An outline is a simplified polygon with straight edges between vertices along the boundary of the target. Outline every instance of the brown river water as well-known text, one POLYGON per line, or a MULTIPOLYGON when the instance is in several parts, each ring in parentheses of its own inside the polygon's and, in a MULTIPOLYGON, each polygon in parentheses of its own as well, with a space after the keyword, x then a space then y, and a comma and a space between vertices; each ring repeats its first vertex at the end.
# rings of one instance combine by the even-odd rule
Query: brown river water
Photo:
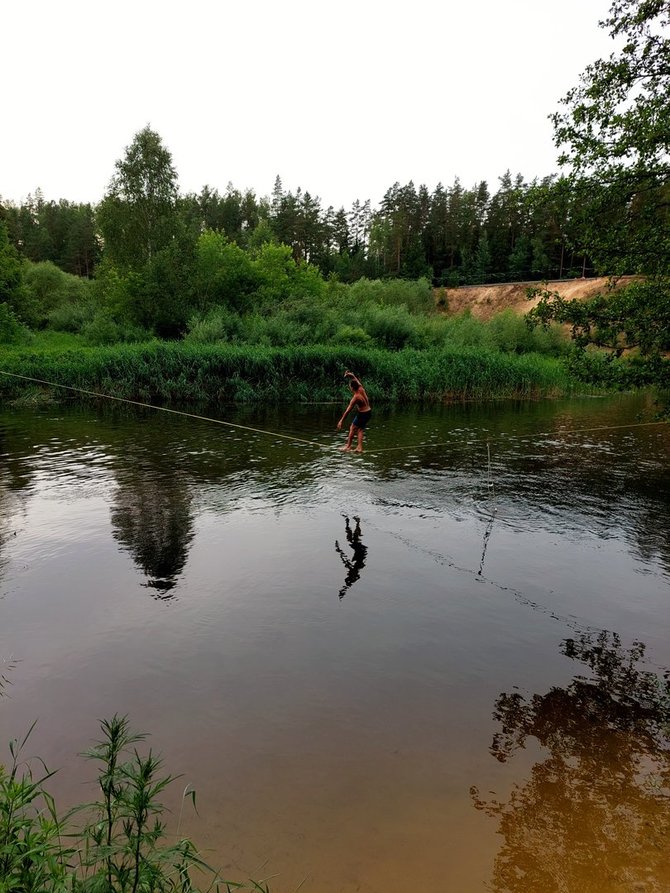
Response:
POLYGON ((96 737, 99 718, 125 713, 163 755, 167 772, 183 775, 164 798, 176 817, 185 784, 196 787, 198 814, 186 807, 181 826, 225 878, 268 878, 272 892, 354 893, 521 891, 525 893, 670 890, 670 711, 666 669, 670 664, 670 426, 616 427, 568 435, 567 429, 637 425, 655 418, 648 395, 616 398, 375 410, 363 457, 337 453, 339 406, 219 410, 228 420, 321 442, 328 450, 161 413, 112 405, 0 410, 0 655, 8 681, 0 699, 0 747, 38 720, 28 747, 55 769, 52 788, 62 808, 92 797, 92 767, 77 756, 96 737))

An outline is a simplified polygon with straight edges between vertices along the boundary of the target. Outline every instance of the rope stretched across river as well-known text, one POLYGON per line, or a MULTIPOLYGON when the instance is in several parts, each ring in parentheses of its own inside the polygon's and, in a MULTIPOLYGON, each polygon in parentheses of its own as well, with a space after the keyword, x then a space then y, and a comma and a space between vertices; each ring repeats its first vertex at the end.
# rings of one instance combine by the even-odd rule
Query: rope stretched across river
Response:
MULTIPOLYGON (((568 429, 556 429, 552 431, 540 432, 531 432, 523 434, 509 434, 505 432, 500 432, 495 436, 509 440, 516 440, 531 439, 539 437, 553 437, 592 432, 634 428, 668 424, 668 419, 655 421, 617 425, 587 427, 568 429)), ((462 441, 454 441, 425 442, 419 445, 411 446, 403 446, 380 448, 367 451, 369 453, 376 453, 415 449, 420 447, 452 446, 460 442, 465 443, 489 443, 492 437, 472 437, 462 441)))
POLYGON ((147 403, 127 398, 101 393, 86 389, 8 372, 0 370, 0 374, 53 387, 58 387, 97 398, 106 399, 203 421, 283 439, 293 441, 323 449, 329 449, 329 446, 316 441, 308 440, 295 436, 267 430, 206 416, 147 403))
MULTIPOLYGON (((0 370, 1 375, 52 387, 60 388, 98 398, 110 400, 185 417, 294 442, 329 451, 333 449, 332 445, 287 434, 175 409, 59 383, 0 370)), ((618 425, 606 425, 520 434, 509 434, 502 432, 496 436, 512 440, 541 437, 562 436, 583 433, 664 425, 668 425, 668 420, 653 421, 618 425)), ((421 448, 432 448, 440 446, 453 446, 460 442, 467 443, 490 443, 491 437, 474 437, 459 441, 424 442, 420 444, 390 447, 382 447, 365 451, 367 455, 396 451, 408 451, 421 448)))

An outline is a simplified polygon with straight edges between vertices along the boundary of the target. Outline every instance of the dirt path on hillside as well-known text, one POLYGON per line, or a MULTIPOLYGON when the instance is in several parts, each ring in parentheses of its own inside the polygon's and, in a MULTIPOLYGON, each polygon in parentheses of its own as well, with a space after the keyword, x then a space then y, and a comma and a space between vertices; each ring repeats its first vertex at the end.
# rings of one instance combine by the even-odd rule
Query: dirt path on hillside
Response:
MULTIPOLYGON (((526 294, 527 288, 537 286, 543 287, 543 283, 533 282, 489 285, 463 286, 456 288, 435 290, 437 301, 444 294, 448 303, 446 313, 451 316, 469 309, 474 316, 485 321, 495 314, 507 309, 512 309, 515 313, 524 314, 537 304, 539 299, 528 300, 526 294)), ((606 289, 610 281, 608 277, 584 279, 549 281, 544 287, 557 292, 567 299, 585 300, 606 289)), ((638 277, 626 276, 618 280, 617 287, 621 287, 638 277)))

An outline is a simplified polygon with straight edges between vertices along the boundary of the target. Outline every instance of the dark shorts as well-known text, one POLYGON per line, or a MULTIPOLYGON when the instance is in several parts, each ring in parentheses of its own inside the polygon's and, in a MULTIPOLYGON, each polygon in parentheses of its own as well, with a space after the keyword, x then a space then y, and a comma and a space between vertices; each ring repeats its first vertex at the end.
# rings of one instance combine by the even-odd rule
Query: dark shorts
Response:
POLYGON ((353 420, 353 425, 360 429, 364 429, 366 427, 369 420, 372 414, 372 410, 362 412, 358 412, 355 416, 353 420))

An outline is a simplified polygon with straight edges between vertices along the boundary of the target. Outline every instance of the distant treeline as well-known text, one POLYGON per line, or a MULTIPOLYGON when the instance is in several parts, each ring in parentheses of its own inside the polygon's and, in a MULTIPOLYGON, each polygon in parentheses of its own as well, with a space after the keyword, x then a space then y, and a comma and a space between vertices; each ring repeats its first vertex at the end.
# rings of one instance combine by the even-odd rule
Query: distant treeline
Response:
MULTIPOLYGON (((161 213, 173 219, 161 221, 162 232, 194 241, 205 229, 220 233, 245 250, 253 250, 269 240, 289 246, 295 261, 306 261, 318 267, 324 277, 334 273, 344 283, 363 278, 428 278, 436 286, 560 278, 593 274, 594 262, 580 245, 585 215, 590 213, 583 194, 578 195, 567 179, 552 176, 526 183, 521 173, 514 177, 507 170, 494 191, 483 181, 468 189, 457 179, 449 186, 438 185, 431 193, 426 186, 392 184, 376 209, 368 200, 356 200, 350 208, 323 207, 319 197, 299 188, 294 192, 284 189, 278 176, 271 196, 258 198, 252 191, 241 192, 230 184, 223 195, 206 185, 199 194, 174 191, 161 213)), ((51 261, 68 273, 91 277, 107 253, 110 231, 110 208, 115 188, 96 205, 46 199, 39 190, 19 204, 5 202, 0 211, 7 225, 9 238, 21 256, 34 262, 51 261)), ((161 146, 159 137, 147 129, 141 133, 155 139, 141 151, 165 152, 168 177, 174 173, 168 151, 161 146)))
POLYGON ((466 190, 457 180, 448 188, 393 184, 375 210, 369 201, 356 201, 350 210, 326 208, 311 193, 286 191, 277 177, 272 195, 264 199, 229 186, 224 195, 206 186, 199 194, 181 194, 171 155, 156 132, 145 126, 117 161, 107 193, 97 205, 48 201, 39 192, 20 204, 0 203, 0 340, 7 343, 25 340, 26 332, 46 329, 83 335, 90 344, 190 335, 201 339, 278 345, 338 341, 396 348, 445 340, 411 317, 436 311, 430 286, 581 276, 590 273, 642 272, 663 252, 652 234, 663 231, 663 187, 652 184, 631 198, 627 191, 554 177, 528 183, 506 172, 493 195, 485 182, 466 190), (399 298, 392 286, 415 282, 418 289, 399 298), (583 238, 592 247, 591 258, 580 248, 583 238), (319 308, 319 324, 307 318, 319 308))
MULTIPOLYGON (((432 193, 424 186, 394 184, 385 194, 378 209, 373 209, 370 200, 355 201, 350 209, 323 208, 320 199, 299 188, 295 193, 284 190, 278 177, 270 199, 228 187, 224 195, 206 185, 199 194, 178 196, 174 212, 194 234, 207 229, 222 233, 245 249, 270 239, 290 246, 295 259, 314 263, 324 275, 335 274, 346 283, 362 278, 429 278, 437 286, 569 277, 593 274, 593 261, 578 247, 576 210, 565 181, 552 176, 527 183, 520 173, 513 179, 508 171, 500 179, 498 190, 492 193, 486 181, 466 189, 457 178, 449 188, 439 184, 432 193)), ((11 241, 23 257, 35 262, 51 261, 65 271, 82 276, 92 276, 105 251, 96 214, 98 206, 46 199, 39 189, 20 204, 4 203, 4 213, 11 241)))

